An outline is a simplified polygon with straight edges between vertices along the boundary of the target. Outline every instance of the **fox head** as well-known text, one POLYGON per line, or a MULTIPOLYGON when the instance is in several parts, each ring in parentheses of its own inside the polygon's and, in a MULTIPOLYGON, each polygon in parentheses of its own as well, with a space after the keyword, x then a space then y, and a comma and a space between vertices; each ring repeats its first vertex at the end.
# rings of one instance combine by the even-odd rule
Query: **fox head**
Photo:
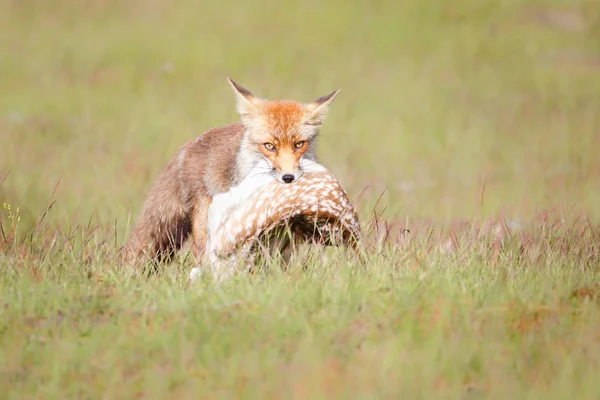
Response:
POLYGON ((339 89, 310 103, 304 103, 286 100, 280 101, 272 101, 256 97, 247 89, 236 83, 232 79, 228 80, 233 89, 237 99, 237 109, 246 130, 242 151, 250 153, 255 161, 263 157, 267 160, 271 168, 270 172, 279 182, 290 183, 300 178, 303 174, 301 163, 303 157, 314 160, 316 140, 320 127, 324 120, 330 105, 338 93, 339 89))

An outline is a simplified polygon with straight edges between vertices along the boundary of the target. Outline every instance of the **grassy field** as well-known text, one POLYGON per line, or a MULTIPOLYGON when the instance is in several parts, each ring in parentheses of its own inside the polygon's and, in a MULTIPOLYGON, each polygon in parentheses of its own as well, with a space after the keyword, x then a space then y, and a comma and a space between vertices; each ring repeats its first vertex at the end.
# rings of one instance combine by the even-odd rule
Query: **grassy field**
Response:
POLYGON ((504 0, 306 1, 286 4, 269 0, 208 2, 152 0, 0 1, 0 397, 10 399, 45 398, 465 398, 544 398, 597 399, 600 395, 600 79, 600 5, 596 0, 564 1, 504 0), (238 120, 227 75, 262 97, 310 101, 341 87, 322 130, 318 155, 356 200, 369 252, 368 266, 359 269, 344 251, 315 249, 285 274, 275 268, 216 287, 205 281, 189 288, 186 279, 192 265, 185 253, 155 277, 134 280, 114 262, 116 249, 124 243, 153 180, 179 146, 207 129, 238 120))

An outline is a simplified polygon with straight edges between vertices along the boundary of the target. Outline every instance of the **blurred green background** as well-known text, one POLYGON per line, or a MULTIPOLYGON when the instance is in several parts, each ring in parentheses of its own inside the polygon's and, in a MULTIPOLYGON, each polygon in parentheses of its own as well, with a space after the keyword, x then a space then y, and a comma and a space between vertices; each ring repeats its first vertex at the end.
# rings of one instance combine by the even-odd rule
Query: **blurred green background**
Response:
POLYGON ((318 151, 321 161, 337 175, 352 197, 365 190, 357 205, 362 215, 368 217, 378 197, 385 191, 379 205, 391 219, 431 218, 439 222, 490 217, 502 213, 526 216, 550 207, 574 205, 594 219, 600 217, 600 5, 597 0, 581 1, 484 0, 326 1, 281 2, 272 0, 203 2, 154 0, 122 1, 98 0, 14 1, 0 0, 0 175, 7 176, 0 189, 0 200, 19 207, 24 222, 34 222, 46 208, 57 183, 51 220, 53 224, 82 223, 93 214, 99 223, 119 222, 119 237, 122 242, 156 176, 183 143, 212 127, 237 121, 233 95, 226 81, 228 75, 261 97, 310 101, 341 87, 324 126, 318 151))

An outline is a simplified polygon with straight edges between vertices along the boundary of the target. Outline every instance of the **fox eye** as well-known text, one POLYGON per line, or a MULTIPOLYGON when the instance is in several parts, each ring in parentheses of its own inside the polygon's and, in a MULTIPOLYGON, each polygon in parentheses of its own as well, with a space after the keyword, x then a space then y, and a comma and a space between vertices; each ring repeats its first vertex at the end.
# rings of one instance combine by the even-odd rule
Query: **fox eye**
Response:
POLYGON ((299 141, 294 144, 294 146, 297 150, 298 149, 302 148, 305 144, 307 142, 303 141, 299 141))
POLYGON ((269 151, 273 151, 275 150, 275 146, 271 143, 264 143, 264 147, 269 151))

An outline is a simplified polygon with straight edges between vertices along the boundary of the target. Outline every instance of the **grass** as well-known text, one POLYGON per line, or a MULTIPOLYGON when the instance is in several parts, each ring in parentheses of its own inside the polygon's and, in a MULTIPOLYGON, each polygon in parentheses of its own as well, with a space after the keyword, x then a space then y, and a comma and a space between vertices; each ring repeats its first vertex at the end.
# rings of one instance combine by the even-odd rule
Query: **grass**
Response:
POLYGON ((0 204, 0 308, 0 387, 5 398, 202 398, 206 397, 281 398, 427 398, 598 398, 600 305, 600 163, 595 151, 600 147, 600 8, 596 1, 488 0, 374 2, 308 1, 290 5, 272 1, 199 3, 190 1, 0 1, 0 204), (342 87, 323 128, 318 154, 356 200, 370 254, 367 267, 359 269, 343 251, 316 249, 284 275, 273 269, 216 287, 205 281, 188 288, 186 280, 191 264, 185 254, 158 275, 144 280, 133 279, 115 263, 115 250, 123 244, 153 180, 179 146, 208 128, 238 120, 226 75, 263 97, 311 100, 342 87))

